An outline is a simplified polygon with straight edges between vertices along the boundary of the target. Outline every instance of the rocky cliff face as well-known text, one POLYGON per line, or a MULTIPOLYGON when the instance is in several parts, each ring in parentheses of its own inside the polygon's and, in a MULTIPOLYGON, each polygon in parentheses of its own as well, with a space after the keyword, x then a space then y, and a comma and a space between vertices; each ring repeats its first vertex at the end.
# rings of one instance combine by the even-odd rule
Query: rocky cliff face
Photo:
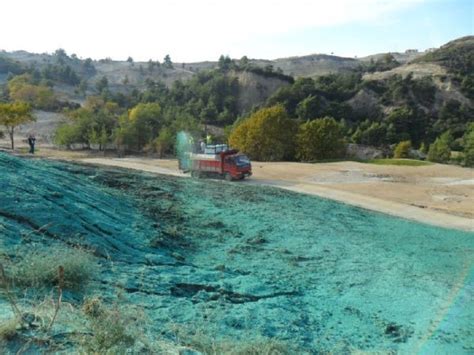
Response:
POLYGON ((232 74, 237 77, 240 87, 238 101, 239 112, 249 112, 254 106, 258 106, 264 102, 276 91, 281 87, 289 85, 289 82, 276 78, 268 78, 249 72, 239 72, 232 74))

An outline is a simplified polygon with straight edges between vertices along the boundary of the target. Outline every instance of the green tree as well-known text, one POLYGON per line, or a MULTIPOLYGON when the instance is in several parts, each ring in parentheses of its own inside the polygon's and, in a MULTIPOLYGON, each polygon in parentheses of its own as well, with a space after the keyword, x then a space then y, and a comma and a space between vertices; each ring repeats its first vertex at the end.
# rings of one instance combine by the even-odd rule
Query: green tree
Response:
POLYGON ((450 145, 452 141, 452 137, 449 131, 447 131, 437 138, 434 143, 430 145, 427 158, 431 161, 441 163, 445 163, 449 161, 451 154, 451 150, 450 145))
POLYGON ((157 138, 153 141, 155 148, 158 153, 160 158, 163 158, 164 154, 169 153, 172 147, 175 140, 175 136, 170 128, 166 128, 161 129, 159 134, 157 138))
POLYGON ((54 136, 54 143, 58 145, 67 147, 67 149, 70 149, 72 144, 76 143, 76 142, 80 141, 80 135, 78 130, 76 126, 69 124, 61 124, 56 130, 54 136))
POLYGON ((150 73, 150 75, 153 71, 155 64, 152 59, 149 59, 148 64, 148 70, 150 73))
POLYGON ((223 71, 229 70, 231 67, 233 63, 230 57, 228 56, 221 55, 219 58, 218 63, 218 68, 223 71))
POLYGON ((471 123, 468 128, 463 137, 464 157, 464 162, 466 166, 470 167, 474 167, 474 123, 471 123))
POLYGON ((147 144, 152 142, 152 140, 156 138, 163 123, 161 106, 157 103, 140 103, 129 111, 128 115, 120 118, 119 124, 119 128, 116 133, 117 143, 120 145, 125 144, 138 150, 140 150, 147 144))
POLYGON ((107 143, 111 141, 112 132, 116 128, 117 122, 117 118, 121 111, 117 104, 109 101, 106 101, 100 97, 90 96, 87 99, 83 107, 67 113, 69 122, 59 126, 55 133, 54 140, 56 144, 67 146, 69 149, 72 143, 76 143, 85 144, 90 146, 90 144, 99 144, 99 150, 107 143))
POLYGON ((230 145, 248 154, 254 159, 264 161, 276 161, 286 159, 292 159, 294 155, 294 140, 297 126, 294 121, 288 118, 287 113, 282 105, 277 105, 272 107, 261 109, 253 114, 234 129, 229 138, 230 145))
POLYGON ((304 161, 308 161, 340 158, 344 156, 345 148, 343 126, 331 117, 325 117, 325 118, 313 120, 300 125, 296 140, 296 157, 304 161))
POLYGON ((168 69, 173 69, 173 64, 172 62, 169 54, 168 54, 164 57, 163 66, 168 69))
POLYGON ((426 144, 424 143, 426 142, 422 142, 419 149, 421 153, 426 154, 428 153, 428 148, 426 144))
POLYGON ((465 95, 471 99, 474 99, 474 74, 469 74, 471 75, 466 75, 463 79, 461 85, 461 90, 465 95))
POLYGON ((244 69, 249 65, 249 61, 248 57, 244 55, 240 60, 239 62, 239 66, 244 69))
POLYGON ((397 144, 397 145, 394 150, 394 158, 398 159, 401 158, 409 158, 410 152, 410 151, 412 148, 411 141, 407 140, 409 141, 403 141, 397 144))
POLYGON ((378 147, 384 145, 386 142, 387 128, 383 123, 375 122, 370 123, 370 121, 366 120, 361 123, 352 136, 352 140, 356 143, 378 147))
POLYGON ((86 92, 88 88, 88 85, 87 80, 83 79, 82 79, 79 84, 79 85, 78 89, 81 94, 82 92, 82 95, 86 95, 86 92))
POLYGON ((323 99, 319 96, 315 95, 311 95, 299 102, 296 108, 296 113, 300 119, 305 120, 310 120, 316 117, 320 117, 324 104, 323 99))
POLYGON ((23 74, 12 78, 7 84, 9 92, 10 99, 29 103, 32 107, 40 109, 54 109, 56 105, 56 99, 54 93, 49 87, 41 85, 36 85, 32 84, 33 78, 27 74, 23 74))
POLYGON ((98 93, 102 93, 103 91, 108 89, 108 84, 109 86, 108 79, 104 76, 102 76, 96 84, 96 88, 98 92, 98 93))
POLYGON ((388 115, 387 120, 389 124, 390 129, 387 133, 387 138, 388 142, 392 144, 398 142, 406 140, 410 140, 410 123, 413 118, 413 112, 410 108, 405 106, 406 107, 396 108, 388 115))
POLYGON ((0 125, 4 125, 7 130, 11 141, 11 149, 14 150, 14 131, 16 127, 21 125, 36 120, 32 114, 30 104, 23 102, 15 102, 13 103, 0 104, 0 125))

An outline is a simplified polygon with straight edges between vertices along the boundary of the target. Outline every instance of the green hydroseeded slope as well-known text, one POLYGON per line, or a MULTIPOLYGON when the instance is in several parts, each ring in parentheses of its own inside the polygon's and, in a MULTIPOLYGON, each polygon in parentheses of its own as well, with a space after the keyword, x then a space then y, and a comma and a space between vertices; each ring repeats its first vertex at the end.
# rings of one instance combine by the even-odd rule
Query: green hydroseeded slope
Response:
MULTIPOLYGON (((438 228, 391 217, 327 200, 276 189, 221 181, 187 179, 37 160, 21 159, 0 153, 0 253, 14 259, 18 247, 49 248, 59 245, 81 245, 93 250, 102 267, 88 293, 101 295, 104 300, 142 308, 149 319, 142 333, 180 343, 173 330, 177 325, 215 340, 247 341, 261 337, 279 339, 307 352, 394 351, 405 353, 472 353, 474 349, 474 270, 474 234, 438 228)), ((9 313, 9 308, 2 297, 0 306, 1 314, 9 313)), ((70 302, 81 302, 79 296, 70 302)))

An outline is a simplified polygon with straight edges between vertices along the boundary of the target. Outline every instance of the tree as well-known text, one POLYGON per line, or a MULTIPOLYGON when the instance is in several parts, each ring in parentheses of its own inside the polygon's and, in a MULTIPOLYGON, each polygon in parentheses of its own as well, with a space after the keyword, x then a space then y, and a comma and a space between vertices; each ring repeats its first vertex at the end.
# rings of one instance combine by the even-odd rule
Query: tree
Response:
POLYGON ((56 130, 54 136, 54 143, 58 145, 65 146, 69 149, 73 143, 80 141, 79 131, 76 126, 68 124, 61 124, 56 130))
POLYGON ((148 64, 148 70, 150 73, 150 75, 153 71, 155 64, 152 59, 149 59, 148 64))
POLYGON ((108 89, 108 80, 105 76, 101 76, 103 77, 96 83, 96 88, 99 93, 101 93, 105 90, 108 89))
POLYGON ((466 166, 470 167, 474 167, 474 123, 471 123, 468 128, 463 137, 464 157, 464 162, 466 166))
POLYGON ((24 102, 15 102, 8 104, 0 104, 0 125, 6 126, 11 142, 11 149, 14 150, 14 131, 16 127, 31 121, 36 120, 32 114, 30 105, 24 102))
POLYGON ((408 107, 404 106, 399 108, 394 109, 387 117, 387 121, 389 124, 390 129, 387 133, 387 139, 388 143, 394 143, 406 140, 410 140, 410 124, 413 120, 413 110, 408 107))
POLYGON ((53 91, 49 87, 41 85, 33 85, 31 76, 27 74, 22 75, 13 77, 8 83, 9 96, 12 100, 17 101, 26 102, 35 108, 42 109, 54 109, 56 105, 56 99, 53 91))
POLYGON ((88 85, 87 80, 83 79, 80 82, 78 89, 80 93, 85 96, 86 94, 87 88, 88 90, 88 85))
POLYGON ((173 69, 173 64, 172 62, 169 54, 167 54, 164 58, 163 66, 168 69, 173 69))
POLYGON ((451 150, 450 145, 452 141, 452 137, 449 131, 447 131, 437 138, 434 143, 430 145, 427 158, 431 161, 441 163, 445 163, 449 161, 451 154, 451 150))
POLYGON ((223 71, 226 71, 235 67, 235 64, 231 58, 227 55, 226 56, 222 55, 219 57, 218 64, 218 68, 223 71))
POLYGON ((112 102, 106 101, 100 97, 90 96, 81 108, 67 113, 70 121, 58 127, 55 134, 54 140, 56 144, 67 146, 69 148, 71 144, 76 143, 89 145, 94 144, 100 144, 99 150, 111 140, 112 133, 117 124, 117 118, 121 111, 117 104, 112 102))
POLYGON ((133 67, 134 62, 133 58, 130 56, 127 58, 127 62, 130 63, 133 67))
POLYGON ((366 120, 361 123, 352 136, 352 139, 355 143, 373 146, 377 146, 376 147, 384 145, 386 143, 387 127, 383 123, 375 122, 370 123, 370 120, 366 120))
POLYGON ((116 133, 116 140, 118 144, 125 144, 130 147, 134 147, 138 150, 142 149, 147 143, 151 143, 153 139, 157 137, 159 130, 162 125, 162 119, 161 106, 157 103, 140 103, 130 110, 128 114, 120 118, 119 127, 116 133))
POLYGON ((408 141, 403 141, 397 144, 397 145, 394 150, 394 158, 398 159, 401 158, 409 158, 410 152, 410 151, 412 148, 411 141, 407 140, 408 141))
POLYGON ((249 61, 248 57, 244 55, 240 60, 239 63, 240 67, 244 69, 249 65, 249 61))
POLYGON ((69 58, 65 50, 61 48, 60 48, 56 50, 53 55, 55 56, 58 63, 60 64, 64 64, 69 58))
POLYGON ((299 102, 296 108, 296 113, 300 119, 305 120, 309 120, 319 116, 322 110, 324 103, 321 97, 315 95, 311 95, 299 102))
POLYGON ((160 159, 163 158, 164 154, 169 152, 173 145, 175 138, 173 133, 171 129, 169 128, 165 128, 161 129, 159 134, 157 138, 153 142, 156 149, 159 155, 160 159))
POLYGON ((300 125, 296 140, 296 154, 298 158, 304 161, 308 161, 340 158, 344 156, 345 148, 343 126, 331 117, 325 117, 325 118, 313 120, 300 125))
POLYGON ((286 159, 292 159, 294 154, 294 141, 296 130, 296 126, 295 122, 288 118, 287 113, 282 105, 278 105, 271 107, 262 109, 254 113, 235 128, 232 132, 229 138, 230 145, 248 154, 253 158, 257 160, 268 161, 274 161, 286 159))

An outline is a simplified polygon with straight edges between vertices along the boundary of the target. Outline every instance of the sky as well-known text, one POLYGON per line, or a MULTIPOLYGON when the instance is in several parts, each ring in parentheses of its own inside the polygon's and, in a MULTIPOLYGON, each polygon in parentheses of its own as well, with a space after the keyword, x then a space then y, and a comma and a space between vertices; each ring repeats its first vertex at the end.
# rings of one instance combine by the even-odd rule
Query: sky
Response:
POLYGON ((381 52, 400 52, 410 48, 422 50, 438 47, 453 39, 474 34, 474 0, 275 0, 271 1, 261 0, 80 0, 2 0, 0 7, 0 48, 7 51, 22 50, 37 53, 51 53, 61 47, 69 54, 75 53, 78 57, 98 59, 109 57, 115 60, 124 60, 131 56, 135 61, 162 60, 167 53, 174 62, 193 62, 218 59, 221 53, 237 59, 245 55, 251 58, 271 59, 319 53, 350 57, 360 57, 381 52))

